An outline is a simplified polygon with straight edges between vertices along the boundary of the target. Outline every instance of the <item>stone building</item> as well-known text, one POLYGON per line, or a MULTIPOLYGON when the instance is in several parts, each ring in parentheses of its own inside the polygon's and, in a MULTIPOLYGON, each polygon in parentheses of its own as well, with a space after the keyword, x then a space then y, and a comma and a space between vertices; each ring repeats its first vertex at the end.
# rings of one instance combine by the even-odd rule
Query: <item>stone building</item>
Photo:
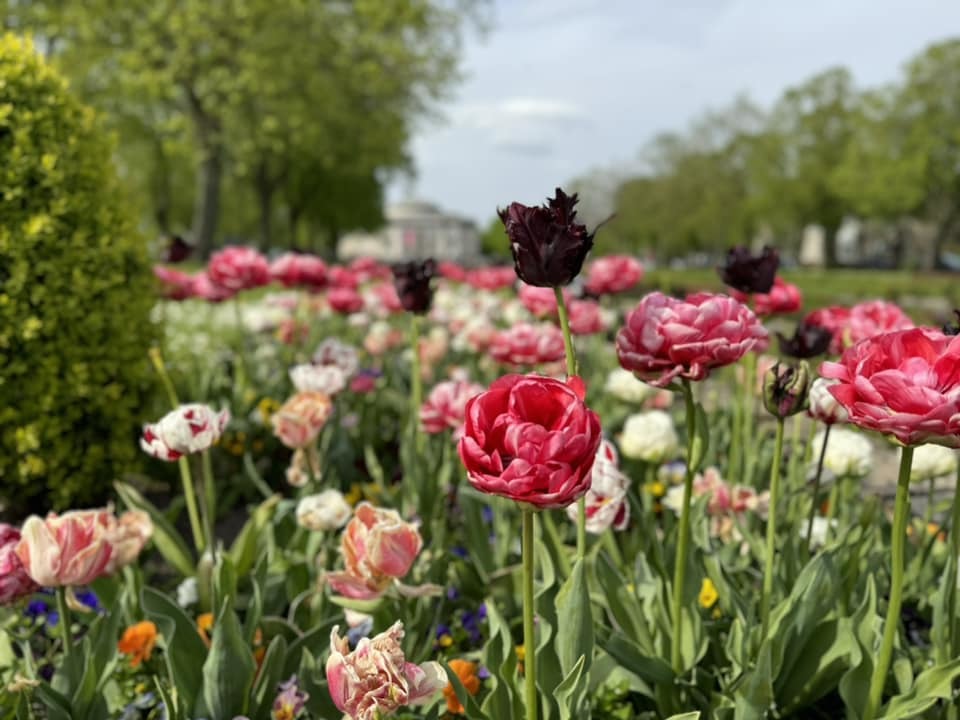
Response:
POLYGON ((348 261, 358 257, 371 257, 386 262, 395 262, 410 259, 431 257, 437 260, 451 260, 467 264, 479 262, 481 253, 481 243, 478 231, 474 223, 468 219, 444 213, 433 204, 419 201, 410 201, 388 205, 385 210, 386 225, 375 233, 352 232, 341 237, 336 248, 339 260, 348 261))

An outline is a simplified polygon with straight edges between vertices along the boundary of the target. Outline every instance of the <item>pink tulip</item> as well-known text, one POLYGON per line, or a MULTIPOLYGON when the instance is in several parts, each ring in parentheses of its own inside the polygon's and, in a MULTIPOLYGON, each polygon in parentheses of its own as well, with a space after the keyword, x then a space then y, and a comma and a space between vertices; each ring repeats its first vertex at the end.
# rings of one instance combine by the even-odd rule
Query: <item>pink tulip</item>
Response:
POLYGON ((370 288, 366 296, 365 301, 367 308, 372 312, 377 314, 382 317, 390 314, 402 312, 404 309, 399 296, 393 283, 379 283, 370 288))
POLYGON ((299 449, 305 447, 314 441, 324 427, 332 412, 332 404, 330 398, 323 393, 312 391, 300 391, 290 398, 271 416, 275 436, 289 449, 299 449))
POLYGON ((465 282, 467 277, 467 273, 466 269, 457 263, 452 261, 443 261, 438 264, 438 271, 441 276, 446 279, 453 282, 465 282))
POLYGON ((430 434, 436 434, 452 429, 454 433, 454 439, 458 439, 462 432, 465 414, 466 403, 472 398, 485 390, 483 386, 476 383, 460 380, 439 382, 432 390, 420 410, 420 421, 424 431, 430 434))
POLYGON ((212 255, 209 262, 207 271, 211 282, 215 285, 229 290, 235 293, 244 290, 264 286, 270 282, 270 269, 266 258, 253 248, 236 246, 230 246, 212 255))
POLYGON ((527 323, 518 323, 508 330, 497 333, 490 346, 490 354, 497 362, 517 366, 531 366, 558 361, 564 358, 565 352, 563 336, 561 330, 554 325, 548 324, 534 325, 527 323))
MULTIPOLYGON (((521 283, 518 293, 519 299, 526 309, 537 318, 557 318, 558 310, 555 292, 551 287, 539 287, 521 283)), ((563 295, 565 304, 569 307, 573 296, 564 288, 563 295)))
POLYGON ((590 300, 574 300, 568 304, 570 332, 574 335, 587 335, 605 332, 608 326, 601 307, 597 302, 590 300))
POLYGON ((657 291, 644 297, 626 319, 626 323, 616 337, 617 353, 622 367, 633 372, 640 379, 659 387, 665 387, 678 378, 697 381, 705 379, 712 369, 735 363, 748 352, 765 345, 768 340, 767 331, 748 307, 728 296, 699 293, 682 300, 669 297, 657 291))
POLYGON ((355 273, 341 266, 332 266, 328 268, 328 283, 331 288, 338 288, 355 290, 359 284, 359 278, 355 273))
POLYGON ((479 268, 467 272, 466 282, 472 287, 479 290, 483 290, 494 291, 513 287, 517 280, 515 270, 510 266, 479 268))
POLYGON ((161 282, 161 291, 164 298, 177 301, 188 299, 193 296, 193 287, 194 279, 188 274, 174 269, 161 266, 154 266, 153 270, 154 276, 161 282))
POLYGON ((231 298, 237 293, 226 287, 215 284, 210 278, 208 272, 200 272, 192 277, 192 282, 190 290, 192 297, 205 300, 212 303, 219 303, 231 298))
POLYGON ((355 289, 347 287, 333 287, 328 290, 326 296, 327 302, 334 311, 343 314, 347 314, 359 312, 364 309, 364 302, 363 298, 355 289))
POLYGON ((154 457, 168 461, 178 460, 181 456, 206 451, 218 441, 230 419, 230 412, 225 409, 218 412, 206 405, 193 403, 183 405, 167 414, 158 423, 145 425, 140 443, 143 450, 154 457))
POLYGON ((396 511, 375 507, 363 501, 356 507, 354 515, 341 537, 341 552, 344 562, 345 571, 328 573, 325 578, 335 592, 344 596, 357 599, 371 599, 381 596, 395 581, 404 577, 409 571, 422 546, 422 539, 415 525, 403 521, 396 511))
POLYGON ((108 534, 112 551, 110 559, 105 569, 105 574, 110 574, 134 562, 152 536, 154 527, 149 515, 142 511, 134 510, 125 512, 111 525, 108 534))
POLYGON ((110 533, 117 520, 108 510, 68 511, 62 515, 50 514, 44 519, 37 516, 30 516, 23 525, 16 553, 24 568, 31 578, 41 586, 49 587, 85 585, 105 574, 113 552, 110 533))
POLYGON ((16 552, 17 545, 21 539, 21 534, 19 530, 12 526, 0 523, 0 606, 7 606, 18 600, 35 592, 39 587, 26 571, 16 552))
POLYGON ((269 268, 271 278, 279 282, 286 287, 302 287, 314 290, 322 289, 326 285, 327 277, 327 271, 326 264, 318 257, 311 255, 288 252, 283 254, 271 263, 269 268))
POLYGON ((791 314, 799 311, 802 306, 802 294, 797 286, 785 281, 779 277, 775 277, 774 283, 769 292, 750 295, 734 290, 730 294, 740 302, 747 303, 752 299, 754 310, 758 316, 769 316, 781 314, 791 314))
POLYGON ((876 300, 856 304, 850 310, 846 340, 847 345, 853 345, 864 339, 885 333, 901 330, 911 329, 915 326, 913 322, 896 304, 880 300, 876 300))
POLYGON ((338 709, 354 720, 378 720, 402 707, 428 701, 447 685, 447 676, 440 663, 430 662, 418 665, 406 661, 401 645, 404 634, 402 622, 398 621, 388 630, 372 638, 361 638, 354 651, 350 652, 348 639, 339 637, 337 626, 332 629, 330 654, 326 666, 326 675, 332 700, 338 709))
POLYGON ((371 257, 360 257, 351 261, 348 266, 349 271, 353 273, 360 284, 374 280, 388 280, 392 279, 393 275, 390 267, 378 261, 371 257))
POLYGON ((838 362, 824 362, 820 368, 821 376, 839 381, 828 390, 849 414, 849 422, 860 427, 892 435, 903 444, 912 446, 933 443, 955 448, 960 447, 960 336, 948 337, 936 330, 913 329, 887 333, 866 339, 847 349, 838 362))
POLYGON ((630 290, 643 278, 643 265, 633 257, 622 255, 610 255, 593 260, 588 268, 585 289, 590 295, 596 296, 621 293, 630 290))

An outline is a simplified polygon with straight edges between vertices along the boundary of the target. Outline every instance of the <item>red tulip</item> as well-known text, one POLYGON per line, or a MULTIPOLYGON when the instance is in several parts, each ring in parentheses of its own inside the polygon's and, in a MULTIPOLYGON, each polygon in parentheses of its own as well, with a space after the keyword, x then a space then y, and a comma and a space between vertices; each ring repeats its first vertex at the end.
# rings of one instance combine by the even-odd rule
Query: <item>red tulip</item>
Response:
POLYGON ((528 323, 519 323, 510 329, 497 333, 490 346, 490 352, 493 358, 499 362, 517 366, 530 366, 558 361, 564 358, 565 354, 563 335, 559 328, 553 325, 545 324, 535 326, 528 323))
POLYGON ((824 362, 820 368, 820 375, 840 382, 827 388, 848 413, 850 423, 893 436, 906 446, 933 443, 960 448, 960 336, 948 337, 938 331, 923 329, 912 329, 879 335, 862 341, 846 350, 838 362, 824 362))
POLYGON ((768 316, 780 314, 791 314, 799 311, 802 306, 802 294, 797 286, 786 282, 781 277, 776 277, 770 291, 766 293, 756 293, 752 295, 748 295, 735 290, 731 293, 734 298, 745 303, 752 299, 754 310, 759 316, 768 316))
POLYGON ((208 266, 208 273, 210 281, 214 284, 235 292, 267 285, 270 281, 270 269, 267 260, 257 250, 247 247, 231 246, 213 254, 210 259, 208 266))
POLYGON ((303 287, 315 290, 325 287, 327 271, 326 264, 318 257, 311 255, 287 252, 283 254, 270 264, 270 274, 272 279, 278 281, 286 287, 303 287))
POLYGON ((328 282, 331 287, 338 288, 343 288, 356 289, 360 283, 357 274, 346 268, 339 266, 332 266, 328 268, 328 282))
POLYGON ((205 300, 214 303, 218 303, 232 298, 236 293, 234 290, 216 284, 212 282, 207 272, 200 272, 193 276, 190 291, 192 297, 205 300))
POLYGON ((332 287, 327 293, 326 298, 331 308, 337 312, 345 314, 360 312, 364 307, 364 301, 361 295, 354 289, 347 287, 332 287))
POLYGON ((730 296, 697 293, 684 300, 674 299, 656 291, 644 297, 627 318, 616 339, 617 353, 622 367, 633 372, 638 378, 656 386, 665 387, 679 377, 696 381, 706 378, 711 369, 735 363, 749 351, 766 347, 768 333, 751 310, 730 296))
POLYGON ((639 261, 632 257, 624 255, 612 255, 598 258, 591 263, 588 269, 585 290, 590 294, 596 296, 621 293, 630 290, 639 283, 643 276, 643 266, 639 261))
POLYGON ((488 390, 467 402, 464 434, 459 443, 459 454, 467 470, 469 481, 476 489, 542 508, 563 508, 577 500, 589 489, 592 468, 601 437, 599 417, 583 403, 584 387, 580 378, 571 378, 567 383, 533 374, 504 376, 493 383, 488 390))

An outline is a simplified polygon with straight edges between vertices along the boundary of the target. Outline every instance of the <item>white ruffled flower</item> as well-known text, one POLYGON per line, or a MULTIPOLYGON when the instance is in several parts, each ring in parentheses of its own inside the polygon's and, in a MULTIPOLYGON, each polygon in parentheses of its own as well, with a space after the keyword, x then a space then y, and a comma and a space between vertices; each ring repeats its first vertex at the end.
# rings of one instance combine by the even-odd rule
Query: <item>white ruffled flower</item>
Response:
POLYGON ((623 401, 638 404, 642 404, 656 392, 656 388, 640 380, 631 372, 622 368, 616 368, 608 374, 604 387, 606 392, 623 401))
MULTIPOLYGON (((811 531, 810 544, 811 548, 816 548, 821 547, 826 543, 828 532, 831 528, 836 528, 838 523, 836 519, 829 520, 828 518, 821 516, 814 516, 811 531)), ((805 538, 806 532, 806 526, 804 525, 801 530, 801 537, 805 538)))
POLYGON ((167 414, 156 423, 145 425, 140 443, 143 450, 154 457, 171 462, 182 456, 207 450, 215 444, 222 434, 230 419, 230 412, 226 409, 217 411, 207 405, 197 403, 183 404, 167 414))
MULTIPOLYGON (((824 459, 824 467, 831 472, 833 476, 840 478, 844 477, 861 478, 869 474, 873 465, 873 447, 870 441, 864 435, 849 429, 834 427, 830 432, 824 459)), ((822 431, 814 436, 812 443, 812 455, 815 463, 819 457, 826 433, 822 431)))
POLYGON ((818 378, 812 383, 808 397, 808 412, 810 416, 829 425, 846 422, 848 418, 848 413, 829 391, 829 387, 838 383, 838 381, 824 378, 818 378))
POLYGON ((626 420, 623 430, 618 440, 621 451, 625 457, 657 464, 673 458, 678 452, 679 442, 672 419, 668 413, 657 409, 629 416, 626 420))
POLYGON ((915 447, 911 468, 911 481, 915 482, 935 479, 955 474, 957 470, 957 455, 955 450, 940 445, 929 444, 915 447))
POLYGON ((348 378, 344 370, 336 365, 322 365, 300 364, 293 367, 289 372, 290 378, 296 390, 301 392, 308 391, 322 393, 332 397, 346 388, 348 378))
MULTIPOLYGON (((600 534, 612 527, 616 530, 624 530, 629 523, 630 510, 627 494, 630 480, 620 471, 616 449, 610 441, 604 439, 599 446, 591 473, 591 485, 585 496, 586 521, 585 526, 587 531, 593 534, 600 534)), ((578 514, 578 503, 574 503, 565 508, 570 521, 576 522, 578 514)))
POLYGON ((346 501, 342 493, 334 489, 329 489, 320 493, 303 497, 299 502, 296 509, 296 516, 298 524, 311 531, 332 531, 344 526, 352 515, 352 508, 346 501))

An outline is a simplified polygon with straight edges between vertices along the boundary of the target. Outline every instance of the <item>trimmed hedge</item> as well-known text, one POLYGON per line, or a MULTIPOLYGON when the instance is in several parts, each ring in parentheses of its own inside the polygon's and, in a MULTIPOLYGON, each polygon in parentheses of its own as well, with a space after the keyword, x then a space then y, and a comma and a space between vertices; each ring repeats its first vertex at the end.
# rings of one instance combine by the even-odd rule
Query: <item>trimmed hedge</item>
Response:
POLYGON ((115 478, 139 460, 136 439, 141 404, 149 389, 147 350, 156 333, 148 317, 155 293, 144 239, 137 233, 112 164, 112 144, 98 126, 94 112, 71 95, 64 80, 38 56, 30 42, 8 34, 0 38, 0 505, 7 506, 0 515, 15 518, 23 514, 102 501, 115 478))

